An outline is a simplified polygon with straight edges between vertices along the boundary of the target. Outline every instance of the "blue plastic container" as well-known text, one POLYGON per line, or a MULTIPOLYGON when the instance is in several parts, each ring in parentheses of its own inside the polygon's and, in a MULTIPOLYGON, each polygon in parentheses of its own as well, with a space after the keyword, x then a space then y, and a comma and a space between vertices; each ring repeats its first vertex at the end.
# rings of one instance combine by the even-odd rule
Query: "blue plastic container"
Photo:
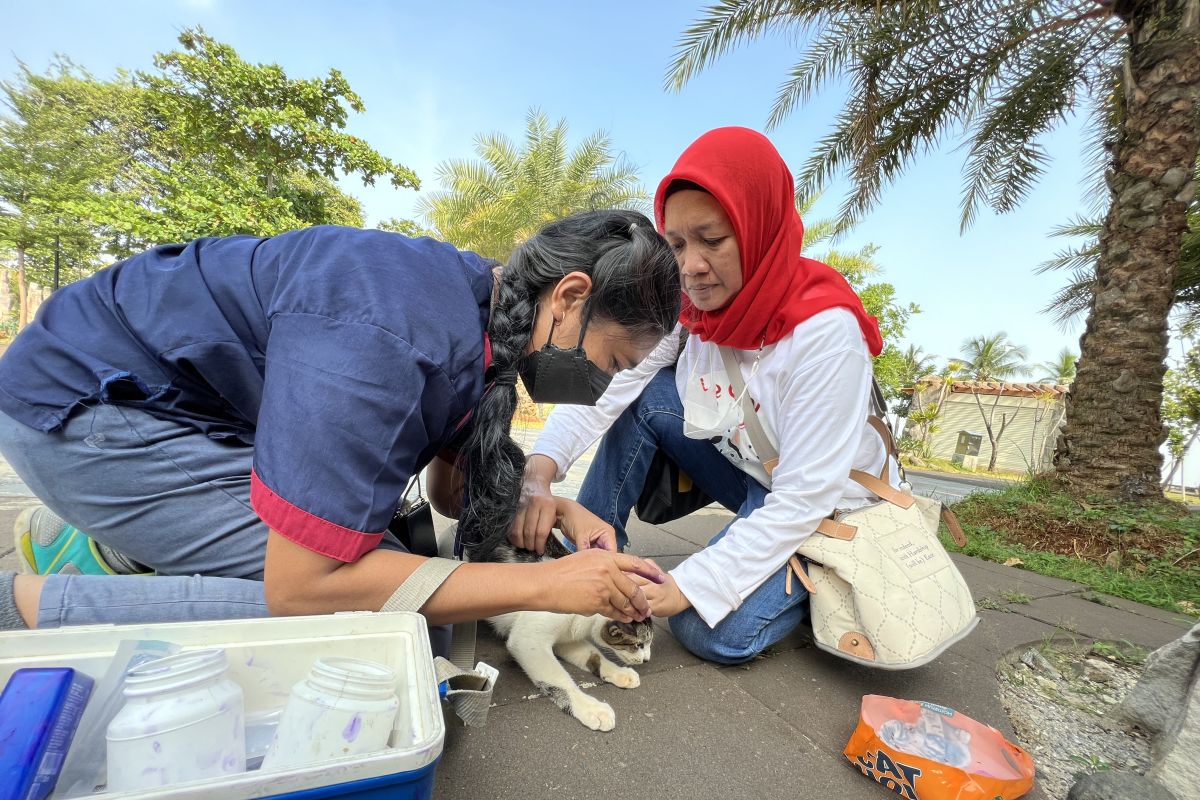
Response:
POLYGON ((73 668, 28 668, 16 670, 9 679, 0 698, 0 800, 42 800, 50 795, 56 783, 69 747, 92 690, 94 680, 73 668))

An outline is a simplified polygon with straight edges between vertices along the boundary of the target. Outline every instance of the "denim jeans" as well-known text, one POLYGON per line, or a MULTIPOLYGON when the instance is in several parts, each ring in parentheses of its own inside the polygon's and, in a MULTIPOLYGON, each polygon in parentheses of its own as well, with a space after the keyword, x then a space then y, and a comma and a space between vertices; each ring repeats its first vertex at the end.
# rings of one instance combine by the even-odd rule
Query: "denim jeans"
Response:
MULTIPOLYGON (((253 448, 211 439, 187 424, 160 419, 135 408, 100 403, 75 410, 61 429, 43 434, 0 412, 0 452, 33 493, 55 513, 93 538, 155 570, 154 577, 49 574, 41 592, 37 628, 100 623, 142 623, 268 617, 262 582, 268 529, 249 504, 253 448)), ((436 652, 448 645, 448 625, 429 629, 436 652)), ((403 551, 403 546, 386 536, 379 546, 403 551)))
MULTIPOLYGON (((626 546, 628 517, 642 491, 651 462, 658 450, 664 450, 691 478, 695 484, 740 519, 748 516, 765 503, 768 490, 728 461, 710 442, 687 438, 683 432, 683 410, 672 369, 663 369, 652 379, 638 399, 618 417, 603 438, 579 492, 578 501, 615 528, 620 546, 626 546)), ((673 634, 687 649, 701 658, 726 665, 747 661, 794 630, 808 615, 807 591, 796 581, 791 595, 785 594, 785 566, 758 588, 713 628, 691 608, 668 619, 673 634)), ((710 547, 726 534, 728 525, 709 542, 710 547)))

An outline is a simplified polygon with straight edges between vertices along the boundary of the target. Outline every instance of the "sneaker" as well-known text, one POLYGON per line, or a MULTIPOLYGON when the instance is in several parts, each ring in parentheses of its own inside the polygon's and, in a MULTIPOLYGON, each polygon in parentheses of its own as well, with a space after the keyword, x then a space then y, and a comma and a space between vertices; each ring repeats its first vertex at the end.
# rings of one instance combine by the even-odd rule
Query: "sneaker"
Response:
POLYGON ((25 574, 45 575, 51 574, 114 575, 147 573, 146 568, 106 546, 98 543, 78 529, 63 520, 44 505, 24 509, 17 518, 14 528, 14 540, 21 572, 25 574))

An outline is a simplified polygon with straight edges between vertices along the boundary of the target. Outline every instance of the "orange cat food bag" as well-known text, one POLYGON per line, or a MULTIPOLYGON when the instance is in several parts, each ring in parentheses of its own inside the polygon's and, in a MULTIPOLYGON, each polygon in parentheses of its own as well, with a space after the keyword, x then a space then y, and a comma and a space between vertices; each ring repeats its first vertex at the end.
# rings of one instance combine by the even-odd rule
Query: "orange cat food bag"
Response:
POLYGON ((847 758, 867 776, 906 800, 1013 800, 1026 794, 1033 786, 1035 769, 1032 759, 1026 751, 1009 742, 996 730, 946 707, 924 702, 916 702, 876 695, 863 696, 859 722, 844 751, 847 758))

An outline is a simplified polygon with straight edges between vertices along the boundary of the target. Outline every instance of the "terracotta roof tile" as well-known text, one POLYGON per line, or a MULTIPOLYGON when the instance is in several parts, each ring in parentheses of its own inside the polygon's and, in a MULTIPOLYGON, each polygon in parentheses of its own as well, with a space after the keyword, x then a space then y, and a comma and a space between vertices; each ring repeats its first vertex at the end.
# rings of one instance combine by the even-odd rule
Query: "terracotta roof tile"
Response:
MULTIPOLYGON (((1057 398, 1062 398, 1069 392, 1070 386, 1065 384, 957 380, 952 382, 950 390, 954 393, 975 393, 983 395, 1019 396, 1026 397, 1053 395, 1057 398)), ((935 376, 919 380, 919 385, 937 382, 943 380, 935 376)), ((913 387, 907 387, 902 390, 905 394, 913 393, 913 387)))

